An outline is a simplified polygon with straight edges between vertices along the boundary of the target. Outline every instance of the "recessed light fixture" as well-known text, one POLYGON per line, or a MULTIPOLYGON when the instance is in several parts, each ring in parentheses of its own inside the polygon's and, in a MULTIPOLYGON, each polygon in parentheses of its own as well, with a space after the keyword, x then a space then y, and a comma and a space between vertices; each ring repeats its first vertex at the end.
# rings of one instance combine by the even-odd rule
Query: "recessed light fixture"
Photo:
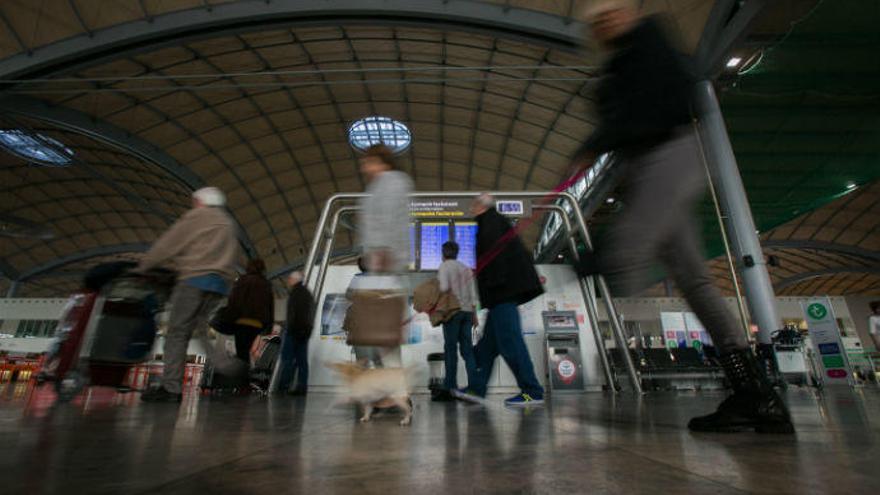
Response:
POLYGON ((385 116, 369 116, 354 122, 348 129, 348 136, 351 146, 360 151, 364 151, 371 146, 378 144, 383 144, 390 148, 394 153, 399 153, 407 149, 411 145, 412 134, 405 124, 385 116))
POLYGON ((612 204, 617 200, 613 197, 609 197, 604 201, 608 204, 612 204))
POLYGON ((857 186, 857 184, 851 181, 846 184, 846 189, 848 190, 852 190, 856 188, 857 186))
POLYGON ((734 56, 730 58, 726 64, 727 68, 734 68, 738 66, 742 62, 742 58, 734 56))

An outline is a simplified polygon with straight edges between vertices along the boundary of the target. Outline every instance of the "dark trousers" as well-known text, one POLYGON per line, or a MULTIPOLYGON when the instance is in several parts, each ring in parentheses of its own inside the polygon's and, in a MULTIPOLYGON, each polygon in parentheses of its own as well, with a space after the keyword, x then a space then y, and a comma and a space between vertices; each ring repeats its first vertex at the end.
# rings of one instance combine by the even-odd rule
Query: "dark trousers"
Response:
POLYGON ((477 374, 475 382, 470 384, 470 389, 481 396, 485 396, 489 380, 495 360, 499 354, 513 373, 522 392, 536 399, 543 399, 543 389, 535 374, 531 359, 523 338, 520 318, 516 303, 503 303, 489 309, 484 335, 475 347, 475 354, 477 366, 477 374))
POLYGON ((472 331, 474 312, 458 311, 449 320, 443 323, 445 368, 444 386, 448 390, 457 389, 457 371, 458 367, 457 352, 460 352, 465 364, 469 385, 478 381, 476 377, 476 364, 472 339, 472 331))
POLYGON ((254 341, 260 333, 261 330, 251 326, 241 325, 236 325, 234 337, 235 341, 236 353, 237 358, 250 365, 250 351, 254 341))
POLYGON ((748 347, 743 331, 725 305, 720 293, 713 283, 700 251, 701 243, 694 211, 705 192, 705 170, 702 164, 696 136, 690 127, 680 128, 673 138, 647 151, 636 154, 623 153, 619 165, 625 168, 625 211, 611 225, 607 239, 598 250, 598 269, 604 274, 614 296, 627 297, 635 295, 651 283, 651 270, 654 262, 660 261, 674 280, 694 312, 706 328, 718 350, 723 353, 748 347))
POLYGON ((289 390, 294 380, 294 375, 296 375, 296 390, 306 390, 308 383, 308 339, 297 339, 285 332, 282 338, 281 357, 281 373, 279 383, 279 390, 283 392, 289 390))

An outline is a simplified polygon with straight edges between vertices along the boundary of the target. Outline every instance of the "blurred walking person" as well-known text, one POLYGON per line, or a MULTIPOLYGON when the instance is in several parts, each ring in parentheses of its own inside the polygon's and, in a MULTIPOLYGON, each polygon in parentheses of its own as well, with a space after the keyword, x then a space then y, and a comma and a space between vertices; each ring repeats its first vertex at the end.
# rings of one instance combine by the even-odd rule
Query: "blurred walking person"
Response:
POLYGON ((530 301, 544 292, 533 263, 532 257, 514 231, 511 222, 497 211, 492 197, 484 193, 472 201, 471 212, 477 223, 477 287, 480 305, 488 310, 484 334, 475 347, 476 375, 466 390, 454 392, 456 396, 465 400, 485 397, 489 380, 496 358, 500 355, 513 373, 520 390, 519 394, 505 400, 506 405, 519 407, 543 404, 543 388, 535 374, 533 364, 524 340, 518 306, 530 301))
POLYGON ((691 120, 690 103, 694 88, 694 78, 662 32, 659 21, 653 17, 641 17, 634 0, 596 0, 588 4, 585 16, 597 41, 611 52, 597 91, 599 122, 595 131, 580 148, 574 159, 581 171, 590 166, 600 154, 613 151, 617 160, 614 166, 624 168, 625 209, 594 256, 586 256, 579 270, 582 275, 602 273, 606 278, 615 296, 631 297, 649 285, 652 263, 657 259, 664 265, 709 333, 720 354, 720 361, 735 392, 712 414, 692 419, 687 426, 694 431, 732 431, 752 428, 760 432, 790 433, 794 431, 787 408, 768 380, 764 369, 757 360, 742 330, 728 311, 703 262, 694 210, 705 191, 705 173, 691 120))
POLYGON ((207 322, 228 295, 230 284, 235 276, 235 267, 240 257, 240 251, 234 222, 224 208, 226 200, 222 191, 213 187, 206 187, 193 192, 193 207, 179 219, 159 238, 142 258, 135 271, 143 273, 166 262, 173 262, 178 274, 178 279, 169 302, 171 306, 167 331, 165 336, 163 354, 164 368, 160 386, 142 393, 142 400, 150 402, 180 402, 182 397, 182 387, 189 340, 196 331, 203 332, 207 322))
MULTIPOLYGON (((397 169, 392 151, 382 143, 368 148, 360 159, 360 170, 367 183, 366 195, 360 202, 358 231, 359 241, 368 275, 360 281, 370 284, 375 275, 393 275, 402 273, 407 269, 410 261, 410 220, 409 195, 414 185, 407 174, 397 169)), ((383 337, 389 342, 398 339, 390 333, 403 329, 394 326, 393 322, 404 320, 403 308, 405 301, 396 305, 396 300, 386 299, 384 306, 396 312, 396 307, 401 306, 400 314, 362 315, 373 319, 373 329, 367 329, 365 324, 357 323, 358 331, 375 330, 374 336, 383 337)), ((382 345, 381 360, 387 368, 402 366, 399 345, 382 345)), ((382 286, 381 290, 399 291, 403 288, 391 277, 381 283, 391 286, 382 286)))
POLYGON ((308 360, 308 348, 314 322, 314 312, 315 304, 313 296, 303 282, 303 273, 297 270, 289 275, 287 282, 289 289, 285 330, 282 338, 281 361, 281 370, 279 382, 279 392, 300 396, 307 394, 309 369, 308 360), (296 385, 294 389, 289 389, 296 377, 296 385))

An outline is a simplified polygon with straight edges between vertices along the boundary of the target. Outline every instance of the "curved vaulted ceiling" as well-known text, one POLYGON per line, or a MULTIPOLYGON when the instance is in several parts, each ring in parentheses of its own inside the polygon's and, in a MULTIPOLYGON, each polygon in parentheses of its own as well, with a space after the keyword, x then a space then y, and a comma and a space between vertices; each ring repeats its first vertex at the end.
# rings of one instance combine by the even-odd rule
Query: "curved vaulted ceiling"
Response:
MULTIPOLYGON (((377 113, 405 122, 413 133, 413 145, 398 159, 420 190, 551 189, 565 176, 568 156, 592 127, 592 85, 600 59, 595 49, 578 45, 583 28, 572 19, 581 1, 360 0, 342 1, 306 0, 240 1, 150 0, 114 2, 83 0, 46 0, 38 3, 22 1, 0 3, 1 127, 29 129, 62 142, 76 152, 75 164, 65 168, 40 168, 0 152, 1 210, 5 218, 21 218, 52 230, 53 238, 0 237, 0 270, 7 280, 22 279, 19 295, 60 295, 70 290, 83 270, 104 260, 136 257, 189 204, 189 190, 209 183, 227 191, 230 210, 241 227, 241 245, 266 259, 271 271, 301 263, 324 200, 333 192, 362 190, 355 154, 347 142, 346 130, 353 120, 377 113)), ((710 0, 659 0, 643 2, 648 10, 669 13, 670 27, 687 51, 696 50, 714 2, 710 0)), ((342 251, 353 243, 348 230, 337 241, 342 251)))

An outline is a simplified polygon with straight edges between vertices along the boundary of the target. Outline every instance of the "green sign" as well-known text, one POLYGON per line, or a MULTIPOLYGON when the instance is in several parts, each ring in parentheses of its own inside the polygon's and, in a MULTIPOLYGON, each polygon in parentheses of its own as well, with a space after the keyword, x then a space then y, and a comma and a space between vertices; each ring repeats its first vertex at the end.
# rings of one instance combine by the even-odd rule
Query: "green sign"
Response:
POLYGON ((810 317, 814 320, 822 320, 827 314, 827 310, 823 304, 817 303, 811 303, 807 308, 807 312, 810 317))

